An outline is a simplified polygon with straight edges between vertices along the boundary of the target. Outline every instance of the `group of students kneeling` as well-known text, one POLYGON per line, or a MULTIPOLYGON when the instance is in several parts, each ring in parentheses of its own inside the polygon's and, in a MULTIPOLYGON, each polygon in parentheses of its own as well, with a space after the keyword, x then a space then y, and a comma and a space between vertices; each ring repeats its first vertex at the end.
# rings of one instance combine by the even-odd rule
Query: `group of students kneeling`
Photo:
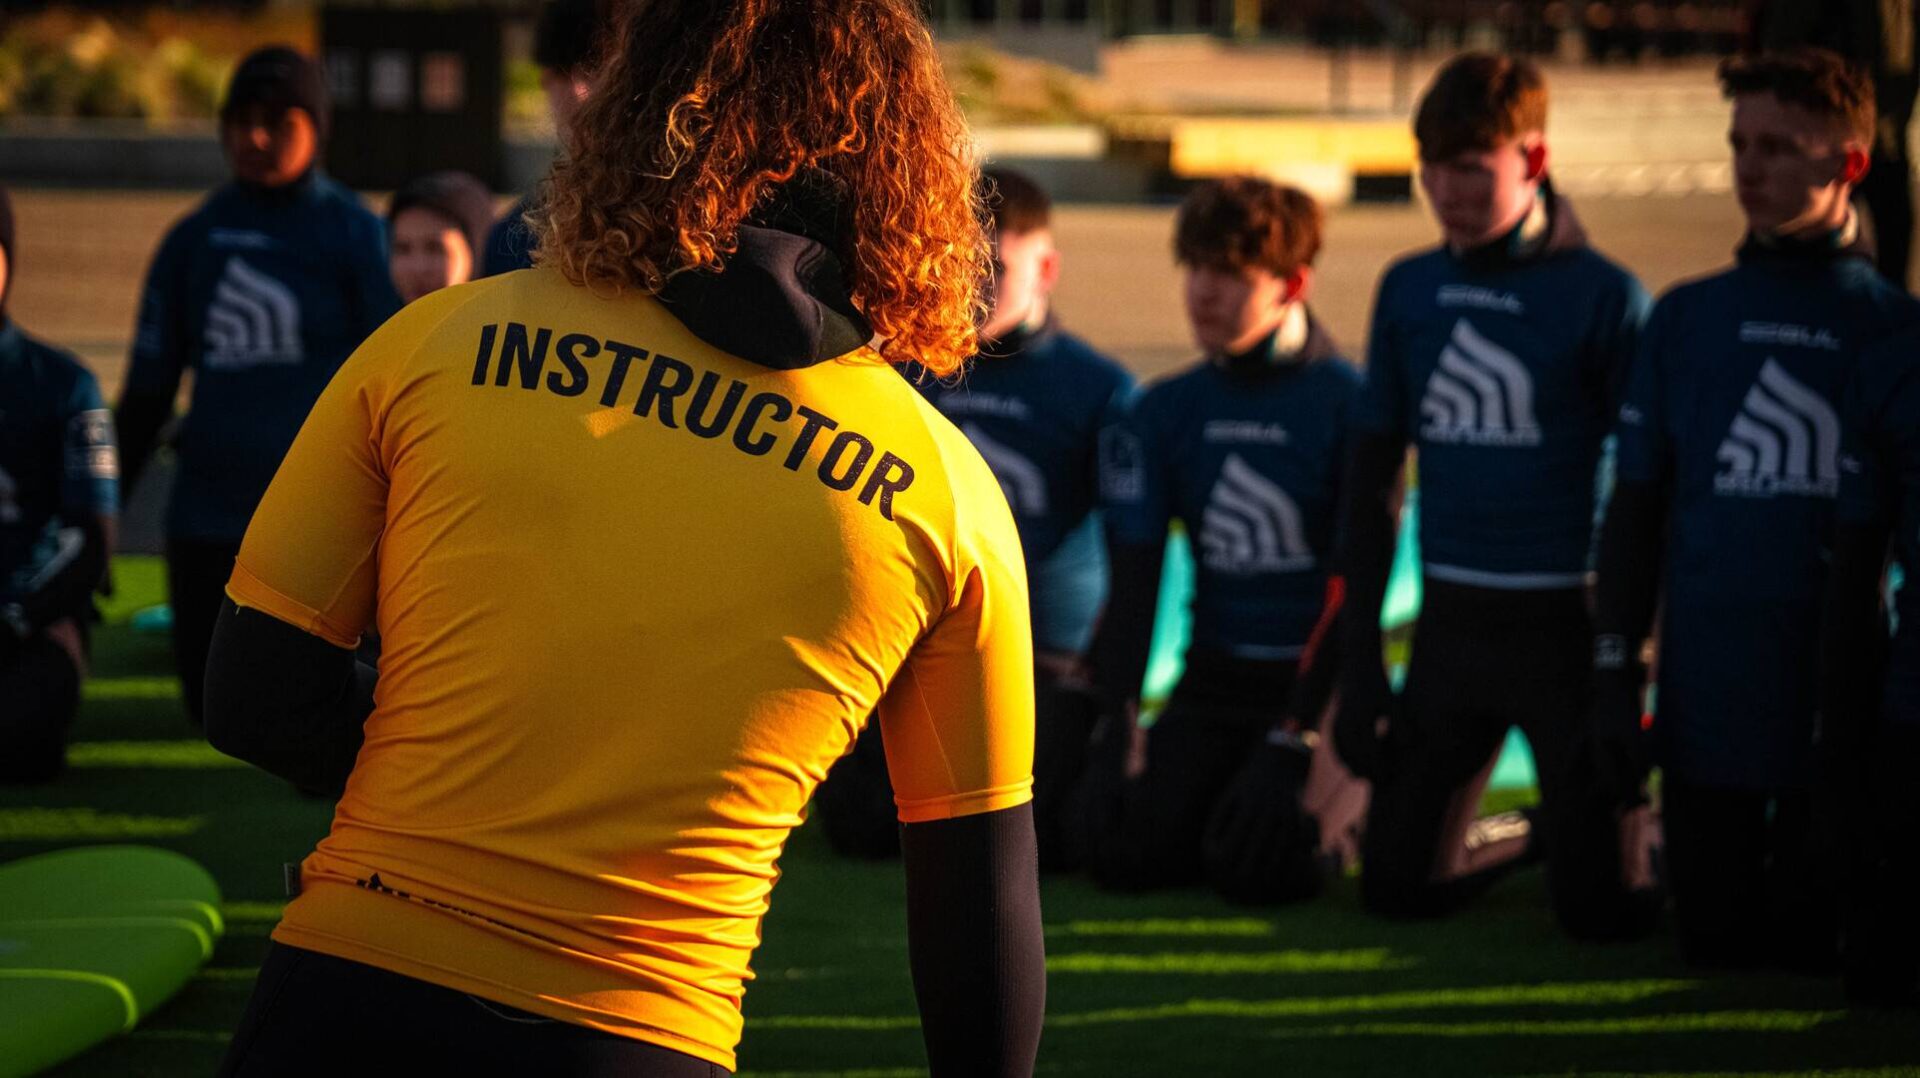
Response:
MULTIPOLYGON (((1035 818, 1042 864, 1125 890, 1208 882, 1230 900, 1276 903, 1308 898, 1357 859, 1363 904, 1384 917, 1444 916, 1514 867, 1539 860, 1562 927, 1583 940, 1637 939, 1656 929, 1669 894, 1683 952, 1695 962, 1831 971, 1844 952, 1848 989, 1863 1002, 1913 999, 1920 937, 1896 904, 1920 879, 1920 807, 1903 775, 1920 747, 1920 671, 1913 609, 1887 648, 1879 595, 1889 556, 1911 566, 1920 501, 1920 303, 1876 271, 1850 203, 1875 131, 1872 86, 1832 55, 1811 50, 1731 60, 1722 68, 1738 197, 1749 227, 1732 269, 1678 285, 1655 305, 1632 274, 1600 255, 1549 180, 1544 79, 1525 60, 1467 54, 1442 69, 1414 117, 1422 178, 1445 242, 1392 265, 1379 284, 1364 370, 1346 358, 1308 307, 1323 214, 1302 192, 1250 177, 1201 184, 1179 209, 1173 244, 1200 361, 1137 390, 1123 369, 1060 328, 1046 301, 1060 270, 1045 193, 1017 173, 988 171, 998 269, 981 354, 960 380, 921 379, 921 391, 971 439, 1003 485, 1025 548, 1036 651, 1035 818), (1183 675, 1149 726, 1140 710, 1170 525, 1193 546, 1192 634, 1183 675), (1393 687, 1380 628, 1402 498, 1417 481, 1424 595, 1401 685, 1393 687), (1487 778, 1512 727, 1525 732, 1538 767, 1538 808, 1476 820, 1487 778), (1647 789, 1653 763, 1661 766, 1657 815, 1647 789)), ((815 799, 829 839, 842 853, 885 857, 898 847, 879 725, 872 723, 815 799)))

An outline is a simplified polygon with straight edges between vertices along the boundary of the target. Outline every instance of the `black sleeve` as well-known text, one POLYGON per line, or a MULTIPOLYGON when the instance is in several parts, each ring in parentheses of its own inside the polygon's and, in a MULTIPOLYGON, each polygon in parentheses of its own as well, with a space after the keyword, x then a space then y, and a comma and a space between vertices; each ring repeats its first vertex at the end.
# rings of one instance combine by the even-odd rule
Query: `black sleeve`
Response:
POLYGON ((1836 530, 1822 626, 1821 647, 1821 706, 1823 737, 1841 738, 1857 729, 1873 713, 1885 662, 1887 633, 1880 597, 1887 558, 1889 531, 1884 525, 1840 525, 1836 530))
POLYGON ((1345 580, 1344 611, 1340 619, 1344 666, 1352 671, 1366 668, 1368 664, 1384 669, 1379 618, 1385 600, 1397 543, 1396 512, 1400 481, 1406 457, 1406 444, 1396 437, 1362 433, 1352 442, 1343 489, 1345 502, 1336 567, 1345 580))
POLYGON ((1032 806, 1030 802, 1011 809, 901 827, 907 890, 910 961, 932 1078, 1013 1078, 1032 1074, 1045 1013, 1045 960, 1032 806))
POLYGON ((247 761, 306 790, 337 794, 343 790, 363 740, 363 723, 372 710, 376 671, 356 662, 354 654, 257 610, 241 609, 230 600, 223 600, 209 653, 204 706, 205 731, 210 743, 223 753, 247 761))
POLYGON ((1108 707, 1119 707, 1138 698, 1150 656, 1166 545, 1111 542, 1108 548, 1111 585, 1108 601, 1090 651, 1090 662, 1097 692, 1108 707))
POLYGON ((1617 642, 1622 663, 1635 662, 1641 645, 1650 634, 1660 592, 1663 560, 1662 552, 1667 512, 1667 494, 1664 486, 1623 481, 1616 484, 1602 530, 1597 556, 1594 623, 1596 640, 1617 642))
POLYGON ((160 432, 174 415, 174 392, 137 392, 130 389, 124 393, 113 418, 120 442, 120 488, 125 499, 131 501, 137 483, 155 448, 160 432))
POLYGON ((61 530, 61 545, 54 557, 28 584, 20 604, 28 622, 37 629, 88 610, 91 592, 102 579, 107 563, 108 543, 106 518, 89 514, 64 525, 61 530))

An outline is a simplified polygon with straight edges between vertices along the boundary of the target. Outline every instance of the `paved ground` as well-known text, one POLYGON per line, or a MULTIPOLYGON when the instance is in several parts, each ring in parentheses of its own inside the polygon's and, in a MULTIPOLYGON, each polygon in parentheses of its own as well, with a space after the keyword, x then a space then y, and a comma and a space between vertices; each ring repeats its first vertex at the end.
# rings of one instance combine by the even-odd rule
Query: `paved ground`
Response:
MULTIPOLYGON (((163 231, 198 197, 190 194, 15 191, 21 241, 13 314, 32 331, 77 351, 92 365, 110 396, 118 393, 142 274, 163 231)), ((1181 313, 1177 275, 1169 254, 1173 210, 1168 207, 1067 207, 1060 212, 1058 228, 1067 263, 1056 306, 1067 324, 1144 375, 1165 371, 1191 356, 1181 313)), ((1697 195, 1670 199, 1597 199, 1581 203, 1581 212, 1599 246, 1633 269, 1654 289, 1725 263, 1740 232, 1737 211, 1728 198, 1697 195)), ((1357 206, 1332 215, 1314 304, 1337 337, 1354 349, 1362 347, 1373 288, 1380 271, 1400 253, 1430 244, 1434 233, 1425 211, 1416 206, 1357 206)))

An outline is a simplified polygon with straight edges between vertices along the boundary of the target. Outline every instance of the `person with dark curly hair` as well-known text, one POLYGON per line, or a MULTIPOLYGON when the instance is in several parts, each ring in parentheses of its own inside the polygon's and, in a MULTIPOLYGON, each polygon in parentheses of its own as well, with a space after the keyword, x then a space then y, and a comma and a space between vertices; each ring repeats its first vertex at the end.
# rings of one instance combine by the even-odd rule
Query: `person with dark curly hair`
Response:
POLYGON ((1268 903, 1309 898, 1325 883, 1317 823, 1301 809, 1317 728, 1331 683, 1322 642, 1341 592, 1329 575, 1349 420, 1361 377, 1311 312, 1307 302, 1323 231, 1323 210, 1302 191, 1257 178, 1236 176, 1196 187, 1178 212, 1173 248, 1183 272, 1186 313, 1202 359, 1146 387, 1102 448, 1102 482, 1110 542, 1111 594, 1090 658, 1106 727, 1069 813, 1069 846, 1102 886, 1129 891, 1207 881, 1231 900, 1268 903), (1149 730, 1139 729, 1139 699, 1150 652, 1169 528, 1184 525, 1196 559, 1192 636, 1181 681, 1149 730))
POLYGON ((426 295, 379 330, 333 380, 276 478, 241 548, 208 667, 208 733, 215 746, 308 788, 342 790, 331 830, 305 862, 224 1067, 233 1076, 351 1072, 721 1075, 734 1068, 745 986, 784 845, 818 783, 872 715, 885 729, 907 874, 907 948, 934 1075, 1029 1075, 1037 1052, 1045 985, 1032 810, 1033 658, 1018 534, 996 478, 976 450, 893 367, 909 360, 946 375, 976 350, 975 316, 990 264, 965 127, 916 6, 907 0, 654 0, 625 14, 535 223, 541 265, 426 295), (352 648, 376 621, 383 648, 379 673, 355 665, 352 648))

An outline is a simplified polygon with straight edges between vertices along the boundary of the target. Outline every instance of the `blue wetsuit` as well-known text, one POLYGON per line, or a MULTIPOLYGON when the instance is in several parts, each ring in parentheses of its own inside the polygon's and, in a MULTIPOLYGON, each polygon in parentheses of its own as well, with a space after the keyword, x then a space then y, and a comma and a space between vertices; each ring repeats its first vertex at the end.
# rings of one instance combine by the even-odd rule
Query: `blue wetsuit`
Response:
MULTIPOLYGON (((1103 448, 1103 478, 1109 526, 1115 545, 1154 551, 1146 560, 1154 566, 1172 522, 1182 522, 1195 552, 1196 568, 1189 666, 1202 654, 1265 663, 1293 663, 1303 655, 1324 608, 1349 418, 1362 379, 1314 322, 1300 356, 1278 361, 1202 362, 1150 385, 1140 394, 1125 425, 1103 448)), ((1137 694, 1146 643, 1136 631, 1115 640, 1115 694, 1137 694)), ((1158 572, 1145 579, 1115 579, 1115 589, 1157 594, 1158 572)))
MULTIPOLYGON (((168 517, 170 537, 235 544, 315 399, 354 348, 400 306, 387 270, 385 227, 350 191, 317 172, 286 188, 265 189, 234 183, 218 189, 166 235, 148 273, 125 390, 126 397, 171 400, 185 371, 194 371, 193 399, 179 435, 179 471, 168 517)), ((134 478, 151 447, 151 433, 127 430, 128 473, 134 478)))
POLYGON ((1595 518, 1596 471, 1612 417, 1612 402, 1632 356, 1648 301, 1636 278, 1588 246, 1569 205, 1556 201, 1544 249, 1535 257, 1512 257, 1506 250, 1463 256, 1442 248, 1403 260, 1388 270, 1379 288, 1368 347, 1367 382, 1355 428, 1417 449, 1420 487, 1420 543, 1426 576, 1451 583, 1506 590, 1581 587, 1590 568, 1595 518))
MULTIPOLYGON (((32 602, 78 554, 73 529, 118 512, 118 467, 113 428, 94 376, 74 356, 31 338, 12 322, 0 320, 0 603, 32 602)), ((95 581, 86 580, 47 617, 75 615, 95 581)))
POLYGON ((1862 249, 1775 249, 1749 240, 1734 269, 1672 289, 1656 306, 1620 412, 1618 480, 1665 490, 1668 501, 1656 747, 1668 773, 1714 788, 1757 790, 1804 787, 1812 778, 1817 638, 1831 531, 1840 485, 1841 401, 1862 349, 1920 318, 1920 303, 1885 281, 1862 249))
POLYGON ((491 276, 531 267, 536 246, 534 237, 525 220, 525 215, 532 203, 532 195, 524 196, 493 224, 487 235, 480 270, 477 276, 491 276))
POLYGON ((73 357, 30 338, 0 312, 0 610, 7 616, 0 626, 0 783, 45 781, 58 774, 65 762, 66 734, 79 704, 80 671, 71 636, 60 642, 45 630, 63 622, 85 636, 90 595, 106 567, 107 520, 117 512, 117 464, 112 425, 93 375, 73 357))
POLYGON ((1133 384, 1124 369, 1051 321, 994 343, 972 362, 957 384, 916 376, 921 392, 967 435, 1002 484, 1018 527, 1026 560, 1036 649, 1072 654, 1084 653, 1106 596, 1108 567, 1098 512, 1097 444, 1102 430, 1117 422, 1133 384))

